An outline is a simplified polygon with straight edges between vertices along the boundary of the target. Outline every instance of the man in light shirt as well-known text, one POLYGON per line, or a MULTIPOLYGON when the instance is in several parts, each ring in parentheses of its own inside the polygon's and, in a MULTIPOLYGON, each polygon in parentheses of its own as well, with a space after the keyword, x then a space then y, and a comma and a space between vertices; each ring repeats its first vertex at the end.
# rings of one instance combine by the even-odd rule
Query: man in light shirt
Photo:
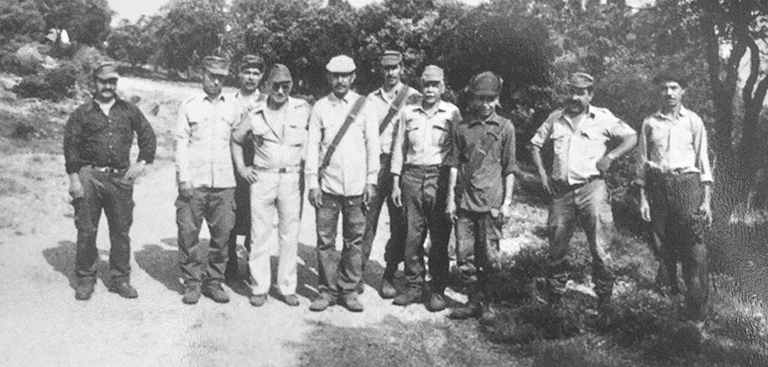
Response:
POLYGON ((378 128, 373 121, 350 113, 360 109, 361 96, 350 89, 355 79, 356 67, 353 60, 344 54, 331 59, 326 66, 328 78, 333 92, 317 101, 310 116, 305 175, 307 179, 309 201, 316 210, 316 224, 319 282, 318 288, 320 293, 310 306, 311 311, 322 311, 339 301, 351 312, 360 312, 364 309, 357 297, 356 287, 362 277, 362 239, 365 228, 365 217, 364 208, 374 193, 379 166, 378 128), (339 212, 342 216, 344 244, 339 263, 333 260, 339 212), (349 117, 351 122, 339 141, 335 138, 349 117), (336 152, 326 158, 328 150, 336 152))
POLYGON ((669 286, 673 294, 680 293, 676 277, 678 260, 682 263, 684 280, 686 284, 686 316, 697 321, 704 318, 708 294, 707 253, 702 237, 703 229, 711 225, 712 213, 710 205, 712 174, 708 157, 708 146, 706 130, 700 116, 681 105, 687 85, 680 73, 661 73, 654 80, 660 103, 660 109, 645 119, 641 128, 639 145, 640 163, 636 182, 641 188, 640 210, 643 218, 652 223, 652 244, 660 258, 659 279, 663 286, 669 286))

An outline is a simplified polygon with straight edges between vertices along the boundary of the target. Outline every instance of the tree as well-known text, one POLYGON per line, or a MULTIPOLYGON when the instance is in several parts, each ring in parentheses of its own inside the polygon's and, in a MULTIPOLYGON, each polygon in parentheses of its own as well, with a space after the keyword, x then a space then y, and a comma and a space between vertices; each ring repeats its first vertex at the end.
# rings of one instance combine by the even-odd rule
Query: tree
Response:
POLYGON ((21 42, 29 42, 42 39, 45 31, 45 23, 43 17, 38 8, 37 3, 33 0, 13 0, 0 3, 0 44, 7 45, 10 41, 15 40, 21 42))
POLYGON ((105 0, 36 0, 46 23, 46 28, 66 29, 71 39, 79 43, 94 46, 100 48, 109 34, 112 12, 105 0))
POLYGON ((132 67, 140 66, 148 62, 156 48, 156 44, 151 27, 154 25, 152 18, 142 16, 135 24, 131 24, 128 20, 122 20, 117 27, 112 30, 107 40, 108 45, 106 51, 108 55, 114 59, 130 63, 132 67))

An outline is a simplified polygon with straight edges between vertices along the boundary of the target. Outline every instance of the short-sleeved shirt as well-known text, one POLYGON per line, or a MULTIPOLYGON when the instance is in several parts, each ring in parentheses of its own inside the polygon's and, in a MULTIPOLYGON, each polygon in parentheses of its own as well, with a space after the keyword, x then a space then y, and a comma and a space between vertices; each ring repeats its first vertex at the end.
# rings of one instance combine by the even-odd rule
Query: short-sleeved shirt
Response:
POLYGON ((555 180, 565 182, 571 185, 584 183, 601 174, 597 168, 597 162, 606 155, 608 142, 614 139, 636 134, 633 129, 606 109, 589 105, 586 112, 572 118, 563 113, 562 109, 554 111, 539 128, 531 141, 532 145, 542 147, 547 141, 552 140, 554 148, 554 160, 552 170, 552 176, 555 180))
POLYGON ((231 133, 241 118, 239 106, 231 96, 219 95, 215 104, 204 92, 180 104, 175 133, 175 159, 178 183, 191 183, 193 187, 221 188, 236 187, 230 144, 231 133))
POLYGON ((319 188, 323 191, 333 195, 346 196, 353 196, 362 195, 366 184, 376 184, 379 167, 379 154, 378 127, 372 119, 364 119, 359 113, 342 138, 330 160, 329 164, 318 178, 319 167, 328 149, 355 103, 362 96, 350 90, 343 98, 338 98, 332 93, 318 100, 313 107, 310 116, 305 169, 309 189, 319 188))
POLYGON ((636 183, 644 186, 646 170, 650 168, 665 172, 675 171, 681 173, 698 172, 702 182, 712 182, 712 173, 708 157, 708 146, 706 130, 700 117, 694 112, 682 107, 676 117, 666 116, 659 111, 649 116, 644 120, 641 130, 638 150, 640 158, 636 183))
POLYGON ((258 168, 269 169, 292 168, 299 167, 304 157, 305 147, 308 131, 308 122, 311 109, 308 103, 302 99, 290 98, 277 110, 273 110, 267 107, 266 101, 255 106, 247 114, 233 133, 232 137, 237 143, 242 143, 251 131, 254 145, 254 154, 253 165, 258 168))
POLYGON ((474 117, 465 120, 454 129, 452 151, 446 164, 458 168, 459 174, 456 189, 456 199, 460 209, 475 212, 487 212, 501 207, 503 203, 504 187, 504 177, 517 172, 515 134, 515 129, 511 121, 494 113, 485 120, 474 117), (491 148, 487 151, 482 150, 483 140, 490 134, 493 138, 491 148), (471 166, 474 162, 479 162, 478 166, 471 166), (478 154, 483 158, 473 158, 478 154))
POLYGON ((392 152, 391 173, 399 175, 404 165, 443 165, 452 147, 451 132, 461 121, 461 115, 459 109, 449 102, 439 101, 431 111, 426 111, 421 104, 405 106, 395 121, 397 133, 392 152))
MULTIPOLYGON (((387 115, 394 99, 389 99, 381 87, 380 88, 367 95, 364 111, 365 116, 375 121, 375 125, 379 128, 379 125, 387 115)), ((390 154, 394 138, 394 121, 396 116, 393 116, 379 137, 380 150, 382 154, 390 154)), ((408 89, 407 96, 402 106, 415 104, 419 102, 421 94, 412 87, 400 83, 394 88, 398 91, 404 87, 408 89)))
POLYGON ((237 91, 233 96, 236 102, 240 106, 241 116, 242 118, 249 112, 264 102, 265 99, 258 89, 249 95, 243 95, 241 91, 237 91))

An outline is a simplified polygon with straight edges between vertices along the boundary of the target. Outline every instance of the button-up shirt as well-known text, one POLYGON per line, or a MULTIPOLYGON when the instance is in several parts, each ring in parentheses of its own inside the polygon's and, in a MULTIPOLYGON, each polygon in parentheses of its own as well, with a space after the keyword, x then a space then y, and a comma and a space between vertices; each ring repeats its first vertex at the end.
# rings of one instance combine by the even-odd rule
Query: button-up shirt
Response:
POLYGON ((425 110, 421 104, 406 106, 397 118, 395 131, 397 132, 392 150, 392 156, 391 173, 400 175, 404 164, 409 165, 442 165, 451 149, 451 134, 454 128, 461 120, 461 114, 456 106, 448 102, 440 101, 429 111, 425 110))
POLYGON ((701 182, 712 182, 712 173, 708 157, 708 146, 706 130, 700 116, 682 106, 678 115, 673 117, 665 115, 659 111, 647 117, 641 127, 639 146, 640 161, 636 183, 641 185, 645 184, 646 169, 656 169, 662 172, 669 172, 673 171, 681 173, 695 172, 700 173, 701 182))
POLYGON ((258 89, 249 95, 243 95, 240 90, 233 94, 233 98, 239 106, 241 113, 241 118, 245 116, 249 112, 264 102, 265 100, 258 89))
MULTIPOLYGON (((397 94, 393 98, 389 98, 382 87, 368 94, 364 109, 364 114, 365 118, 373 119, 378 130, 380 125, 388 113, 391 105, 397 94)), ((395 115, 389 122, 379 136, 380 153, 384 154, 390 154, 393 142, 394 134, 394 125, 395 115)), ((417 90, 400 82, 394 89, 399 92, 403 87, 408 88, 407 96, 403 102, 402 106, 410 105, 418 103, 421 95, 417 90)))
POLYGON ((571 185, 584 183, 601 174, 597 168, 597 163, 607 152, 607 143, 614 139, 636 134, 633 129, 606 109, 589 105, 586 112, 572 118, 563 113, 562 109, 554 111, 539 128, 531 141, 532 145, 542 147, 547 141, 552 140, 554 147, 554 155, 552 171, 552 176, 555 180, 565 182, 571 185))
POLYGON ((378 127, 372 119, 363 118, 359 114, 344 135, 330 160, 329 164, 323 171, 318 180, 318 169, 331 143, 344 122, 353 105, 361 95, 350 91, 342 98, 338 98, 332 93, 316 102, 310 115, 305 172, 308 182, 308 189, 319 188, 323 191, 331 194, 343 196, 351 196, 362 195, 366 184, 376 184, 379 167, 379 156, 378 127))
POLYGON ((156 136, 151 126, 139 109, 133 105, 120 99, 116 99, 109 111, 103 112, 97 103, 93 100, 78 107, 70 116, 65 126, 63 147, 65 159, 65 167, 68 174, 76 173, 85 165, 105 166, 120 169, 130 167, 130 151, 133 140, 134 132, 137 136, 139 151, 138 160, 152 163, 155 155, 156 147, 156 136))
POLYGON ((203 93, 182 103, 178 112, 175 135, 175 158, 178 183, 191 183, 193 187, 222 188, 234 187, 236 184, 230 146, 230 136, 240 117, 239 105, 232 98, 221 94, 217 97, 215 103, 210 97, 203 93))
POLYGON ((248 113, 235 130, 232 137, 236 142, 241 143, 246 139, 247 134, 251 131, 254 144, 254 167, 268 169, 276 169, 294 167, 299 167, 304 157, 304 149, 308 132, 308 124, 311 108, 305 100, 290 98, 277 110, 273 110, 267 107, 266 101, 257 105, 248 113))
POLYGON ((465 210, 475 212, 487 212, 491 210, 500 208, 503 204, 504 184, 503 180, 506 176, 517 172, 516 156, 515 131, 514 126, 509 120, 494 113, 485 120, 472 117, 457 125, 454 129, 452 150, 446 164, 458 168, 459 172, 456 194, 459 208, 465 210), (494 139, 488 152, 483 150, 483 140, 490 134, 494 139), (469 167, 474 162, 479 162, 479 166, 469 167), (476 155, 482 155, 482 159, 472 158, 476 155))

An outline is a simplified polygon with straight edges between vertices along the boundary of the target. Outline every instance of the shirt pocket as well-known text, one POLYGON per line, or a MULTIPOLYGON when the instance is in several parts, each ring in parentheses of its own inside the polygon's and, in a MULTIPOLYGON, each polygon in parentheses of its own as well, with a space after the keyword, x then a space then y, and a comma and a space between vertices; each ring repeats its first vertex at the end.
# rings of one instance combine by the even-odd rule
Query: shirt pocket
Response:
POLYGON ((306 141, 308 133, 306 127, 298 123, 290 123, 286 126, 285 135, 285 144, 289 146, 303 146, 306 141))
POLYGON ((553 144, 553 148, 555 155, 560 155, 565 154, 568 144, 569 134, 562 129, 555 128, 552 133, 551 137, 553 144))
POLYGON ((405 120, 405 132, 407 139, 411 146, 419 146, 423 144, 423 136, 422 138, 423 131, 418 121, 411 119, 405 120))
POLYGON ((202 140, 203 134, 203 128, 204 124, 203 120, 199 120, 195 119, 196 120, 189 120, 188 123, 190 131, 189 135, 190 137, 190 141, 198 141, 202 140))
POLYGON ((448 121, 440 121, 432 124, 431 134, 432 142, 435 146, 441 147, 446 146, 449 140, 448 137, 449 132, 448 125, 448 121))
POLYGON ((274 138, 268 135, 273 135, 272 131, 261 118, 256 118, 251 121, 251 131, 253 136, 254 144, 257 146, 262 146, 266 140, 274 140, 274 138))

